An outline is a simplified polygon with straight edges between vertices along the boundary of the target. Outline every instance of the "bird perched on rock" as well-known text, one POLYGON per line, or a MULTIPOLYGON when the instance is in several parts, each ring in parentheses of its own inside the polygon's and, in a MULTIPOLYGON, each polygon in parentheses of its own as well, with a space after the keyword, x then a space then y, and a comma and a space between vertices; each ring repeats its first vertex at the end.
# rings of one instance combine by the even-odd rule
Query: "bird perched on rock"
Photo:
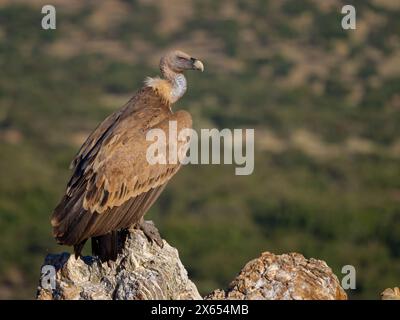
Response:
MULTIPOLYGON (((79 256, 86 241, 91 237, 93 254, 99 256, 102 261, 115 260, 117 256, 119 233, 133 226, 141 228, 149 238, 162 246, 162 241, 155 226, 144 221, 143 217, 161 193, 168 182, 176 173, 180 167, 180 163, 150 164, 145 155, 151 142, 146 140, 146 132, 155 128, 163 130, 168 138, 169 122, 176 121, 178 131, 193 126, 190 114, 185 111, 172 112, 171 105, 185 94, 187 86, 186 77, 182 74, 187 70, 204 70, 203 63, 181 51, 172 51, 161 58, 160 62, 161 78, 147 78, 144 85, 123 107, 106 118, 89 136, 70 165, 73 173, 68 183, 65 194, 53 213, 51 221, 54 236, 59 244, 74 246, 75 255, 79 256)), ((178 142, 178 148, 183 142, 178 142)))

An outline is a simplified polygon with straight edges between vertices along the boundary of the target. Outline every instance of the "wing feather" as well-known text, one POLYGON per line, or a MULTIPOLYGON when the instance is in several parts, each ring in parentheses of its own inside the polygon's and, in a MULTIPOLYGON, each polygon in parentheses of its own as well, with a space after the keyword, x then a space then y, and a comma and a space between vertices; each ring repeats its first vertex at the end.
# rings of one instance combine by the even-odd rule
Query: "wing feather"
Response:
MULTIPOLYGON (((101 213, 115 206, 119 206, 129 199, 164 184, 176 173, 180 166, 180 163, 154 164, 150 164, 147 158, 147 150, 154 141, 147 141, 145 132, 138 130, 135 133, 131 133, 129 137, 125 137, 122 133, 117 133, 109 142, 100 149, 91 166, 87 167, 84 174, 90 177, 89 182, 86 187, 86 192, 83 204, 84 208, 92 212, 97 212, 101 213)), ((164 132, 166 137, 169 137, 169 121, 177 121, 177 127, 178 131, 183 128, 188 126, 189 122, 180 120, 188 116, 180 112, 167 116, 163 121, 152 128, 160 129, 164 132)), ((169 140, 163 141, 160 149, 163 156, 167 158, 167 154, 169 150, 169 140)), ((188 140, 178 141, 177 148, 183 148, 188 145, 188 140)), ((116 131, 122 131, 126 129, 122 126, 116 131)))

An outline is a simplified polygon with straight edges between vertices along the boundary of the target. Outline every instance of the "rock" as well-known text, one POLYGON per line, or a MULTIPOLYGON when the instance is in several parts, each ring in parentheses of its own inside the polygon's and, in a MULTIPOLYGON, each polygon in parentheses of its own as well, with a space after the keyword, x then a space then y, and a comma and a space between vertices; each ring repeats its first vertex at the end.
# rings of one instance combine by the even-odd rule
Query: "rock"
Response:
POLYGON ((149 242, 141 230, 132 230, 126 241, 123 251, 119 254, 116 262, 102 263, 95 257, 84 257, 76 259, 73 255, 67 253, 59 254, 49 254, 45 259, 44 265, 53 266, 55 270, 55 290, 51 290, 44 278, 42 274, 37 294, 37 299, 46 300, 51 299, 58 300, 77 299, 92 300, 125 299, 129 300, 146 299, 202 299, 196 287, 188 278, 187 272, 181 262, 177 250, 164 241, 163 248, 149 242))
MULTIPOLYGON (((141 230, 131 230, 121 254, 119 254, 116 262, 102 263, 95 257, 88 256, 76 259, 68 253, 56 254, 50 254, 46 257, 36 299, 47 300, 86 299, 90 300, 107 299, 125 299, 129 300, 160 299, 202 299, 195 286, 188 278, 187 272, 179 259, 178 251, 163 240, 164 244, 163 248, 149 242, 141 230), (53 271, 53 277, 49 276, 47 270, 53 271)), ((339 281, 325 262, 314 259, 305 259, 301 254, 295 253, 276 255, 265 251, 260 257, 248 262, 231 284, 227 290, 215 290, 204 299, 222 300, 227 299, 252 299, 273 300, 290 299, 294 300, 311 299, 347 299, 346 293, 340 286, 339 281)))
POLYGON ((343 289, 342 289, 338 280, 324 261, 313 259, 306 259, 303 255, 296 253, 277 255, 265 251, 260 257, 247 263, 236 278, 231 283, 226 291, 218 289, 209 294, 205 299, 216 300, 230 300, 232 299, 247 300, 344 300, 348 297, 343 289))
POLYGON ((397 287, 393 288, 388 288, 384 290, 381 294, 381 299, 384 300, 400 300, 400 289, 397 287))

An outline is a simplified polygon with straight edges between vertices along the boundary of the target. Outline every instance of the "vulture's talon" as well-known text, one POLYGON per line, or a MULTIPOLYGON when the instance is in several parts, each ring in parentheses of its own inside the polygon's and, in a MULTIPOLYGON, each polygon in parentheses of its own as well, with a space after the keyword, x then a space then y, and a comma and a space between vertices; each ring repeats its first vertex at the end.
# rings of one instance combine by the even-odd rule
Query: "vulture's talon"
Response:
POLYGON ((155 226, 153 222, 154 221, 144 221, 144 220, 140 223, 139 227, 143 232, 146 236, 150 242, 154 242, 161 248, 163 248, 164 244, 164 243, 158 230, 155 226))

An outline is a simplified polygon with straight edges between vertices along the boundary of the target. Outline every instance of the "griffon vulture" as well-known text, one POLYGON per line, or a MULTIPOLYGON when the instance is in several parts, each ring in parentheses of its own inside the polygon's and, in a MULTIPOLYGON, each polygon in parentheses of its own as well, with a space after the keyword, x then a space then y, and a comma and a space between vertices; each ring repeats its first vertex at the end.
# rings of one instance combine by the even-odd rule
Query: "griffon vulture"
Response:
POLYGON ((176 121, 178 131, 193 126, 190 114, 185 111, 172 112, 171 107, 186 91, 187 83, 183 72, 187 70, 204 70, 203 63, 181 51, 173 51, 162 57, 160 61, 161 78, 147 78, 144 85, 123 107, 106 118, 89 136, 70 165, 73 173, 68 183, 65 194, 53 213, 51 221, 54 236, 59 244, 74 246, 74 253, 78 258, 86 241, 92 237, 92 250, 102 261, 116 260, 119 232, 134 226, 141 228, 148 237, 162 246, 162 241, 155 226, 143 221, 143 217, 161 193, 168 182, 180 167, 180 163, 150 164, 146 158, 146 150, 152 142, 146 140, 146 133, 153 128, 163 129, 168 138, 169 121, 176 121))

